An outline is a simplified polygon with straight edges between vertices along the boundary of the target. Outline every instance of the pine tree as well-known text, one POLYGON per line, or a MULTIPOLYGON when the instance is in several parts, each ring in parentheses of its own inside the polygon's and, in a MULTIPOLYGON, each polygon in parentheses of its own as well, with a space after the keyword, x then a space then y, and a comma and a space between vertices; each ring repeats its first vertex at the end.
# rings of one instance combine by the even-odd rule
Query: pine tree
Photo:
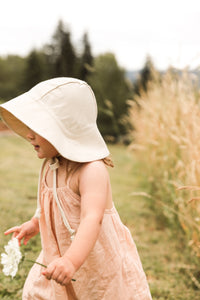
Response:
POLYGON ((75 72, 76 56, 74 48, 71 42, 71 34, 69 30, 70 29, 65 29, 63 24, 60 20, 56 31, 53 37, 53 42, 51 46, 51 59, 50 59, 53 65, 53 76, 60 76, 73 77, 75 74, 75 72))
POLYGON ((90 72, 91 68, 93 64, 93 57, 91 51, 91 47, 88 39, 88 35, 86 32, 83 36, 83 51, 82 55, 80 59, 80 78, 85 81, 90 72))
POLYGON ((43 80, 44 76, 44 72, 42 58, 40 53, 35 50, 32 50, 29 54, 26 59, 26 66, 24 76, 24 90, 27 90, 31 88, 38 83, 43 80))
POLYGON ((147 56, 146 61, 143 68, 140 72, 140 74, 138 79, 135 83, 134 86, 134 94, 138 95, 140 96, 142 92, 147 92, 149 87, 149 85, 152 81, 157 80, 159 80, 159 74, 157 70, 155 69, 154 65, 150 56, 147 56))

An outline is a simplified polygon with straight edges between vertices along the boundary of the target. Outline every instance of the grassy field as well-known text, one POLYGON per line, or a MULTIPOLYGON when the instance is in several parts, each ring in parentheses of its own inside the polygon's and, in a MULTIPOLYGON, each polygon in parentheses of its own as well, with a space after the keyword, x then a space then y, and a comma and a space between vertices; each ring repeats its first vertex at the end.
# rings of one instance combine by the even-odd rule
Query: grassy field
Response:
MULTIPOLYGON (((113 188, 113 193, 115 204, 123 221, 130 229, 138 248, 141 259, 151 288, 153 300, 161 300, 165 299, 174 300, 178 299, 189 300, 195 300, 200 299, 200 293, 199 284, 192 274, 198 275, 195 266, 191 260, 187 250, 181 241, 181 231, 179 239, 174 239, 171 234, 170 228, 161 228, 157 226, 156 220, 155 216, 150 209, 148 203, 148 198, 133 195, 134 192, 146 191, 142 185, 144 173, 142 174, 140 167, 134 159, 133 155, 129 153, 125 147, 121 146, 109 146, 115 163, 115 168, 110 170, 111 179, 113 188)), ((0 210, 1 214, 0 221, 0 252, 4 252, 3 246, 8 243, 9 237, 5 237, 3 233, 7 228, 21 223, 29 219, 33 214, 35 209, 36 203, 37 178, 41 161, 36 158, 34 152, 30 146, 20 138, 13 136, 7 137, 0 137, 1 152, 0 153, 0 210)), ((0 271, 0 299, 15 300, 21 299, 21 294, 24 281, 31 266, 30 263, 24 262, 20 267, 18 274, 14 279, 7 278, 0 271)), ((32 239, 24 249, 29 259, 35 259, 40 251, 40 242, 39 237, 32 239)))

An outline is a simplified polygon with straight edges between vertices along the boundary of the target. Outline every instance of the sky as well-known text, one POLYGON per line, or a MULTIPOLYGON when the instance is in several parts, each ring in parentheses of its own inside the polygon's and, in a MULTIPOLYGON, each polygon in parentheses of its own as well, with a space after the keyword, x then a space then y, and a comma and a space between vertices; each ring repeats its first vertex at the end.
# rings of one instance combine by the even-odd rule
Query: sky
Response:
POLYGON ((111 52, 115 54, 118 64, 127 70, 136 70, 141 69, 144 65, 147 55, 151 57, 156 68, 163 70, 171 66, 182 69, 186 67, 193 68, 200 68, 200 0, 103 0, 99 1, 93 0, 8 0, 0 0, 0 56, 11 54, 26 55, 34 48, 38 49, 50 42, 60 19, 69 27, 71 33, 72 41, 75 46, 79 44, 85 32, 88 33, 93 55, 96 56, 107 52, 111 52))

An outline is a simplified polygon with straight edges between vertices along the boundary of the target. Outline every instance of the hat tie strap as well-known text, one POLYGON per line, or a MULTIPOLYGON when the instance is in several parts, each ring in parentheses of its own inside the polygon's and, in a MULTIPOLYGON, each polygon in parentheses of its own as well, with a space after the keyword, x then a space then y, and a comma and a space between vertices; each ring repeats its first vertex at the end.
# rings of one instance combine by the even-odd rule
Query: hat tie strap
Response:
POLYGON ((40 199, 41 187, 41 183, 44 170, 44 167, 46 163, 47 159, 44 160, 39 173, 38 185, 37 196, 37 208, 34 215, 35 218, 39 219, 41 215, 41 210, 40 199))
POLYGON ((69 231, 71 240, 73 240, 74 239, 75 231, 76 230, 72 229, 66 217, 63 209, 58 198, 57 192, 57 188, 56 184, 57 180, 57 170, 59 167, 59 160, 57 158, 53 158, 51 162, 49 166, 50 166, 50 168, 53 172, 53 194, 58 207, 62 216, 62 217, 64 224, 68 231, 69 231))
MULTIPOLYGON (((72 229, 66 217, 64 212, 57 195, 57 189, 56 185, 57 179, 57 170, 59 167, 59 161, 56 157, 55 159, 52 159, 50 164, 49 166, 52 171, 53 171, 53 194, 58 207, 62 216, 62 217, 64 224, 68 231, 69 231, 71 240, 73 240, 74 239, 75 231, 76 230, 72 229)), ((39 219, 41 215, 41 206, 40 201, 41 187, 41 183, 44 170, 44 167, 46 163, 47 159, 45 159, 41 167, 39 174, 38 184, 37 199, 37 208, 34 215, 35 218, 39 219)))

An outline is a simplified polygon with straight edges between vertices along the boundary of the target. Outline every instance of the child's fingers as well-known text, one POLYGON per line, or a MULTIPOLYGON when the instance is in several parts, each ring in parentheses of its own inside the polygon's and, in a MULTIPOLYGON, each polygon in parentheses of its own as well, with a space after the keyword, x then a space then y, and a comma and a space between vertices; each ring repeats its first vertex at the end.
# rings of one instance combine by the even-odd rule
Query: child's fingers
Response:
POLYGON ((20 229, 20 226, 16 226, 14 227, 13 227, 4 232, 5 235, 7 235, 11 233, 17 233, 17 235, 20 229))
MULTIPOLYGON (((21 226, 17 226, 13 227, 9 229, 5 232, 3 233, 6 235, 13 233, 12 238, 17 238, 19 242, 19 246, 21 244, 21 240, 25 237, 26 234, 24 230, 22 230, 21 226)), ((26 243, 27 243, 29 239, 30 238, 26 239, 26 243)))
POLYGON ((50 265, 46 268, 48 269, 46 269, 42 272, 42 276, 43 275, 48 279, 50 280, 54 271, 56 267, 55 265, 50 265))
POLYGON ((16 226, 14 227, 13 227, 4 232, 5 236, 6 235, 13 233, 12 238, 17 238, 19 243, 19 247, 21 244, 21 239, 23 238, 24 234, 20 233, 21 229, 21 226, 16 226))
POLYGON ((24 237, 24 242, 23 240, 24 245, 28 245, 27 244, 30 239, 30 237, 24 237))
POLYGON ((24 237, 25 239, 26 233, 24 231, 20 231, 15 237, 19 240, 19 244, 24 237))

